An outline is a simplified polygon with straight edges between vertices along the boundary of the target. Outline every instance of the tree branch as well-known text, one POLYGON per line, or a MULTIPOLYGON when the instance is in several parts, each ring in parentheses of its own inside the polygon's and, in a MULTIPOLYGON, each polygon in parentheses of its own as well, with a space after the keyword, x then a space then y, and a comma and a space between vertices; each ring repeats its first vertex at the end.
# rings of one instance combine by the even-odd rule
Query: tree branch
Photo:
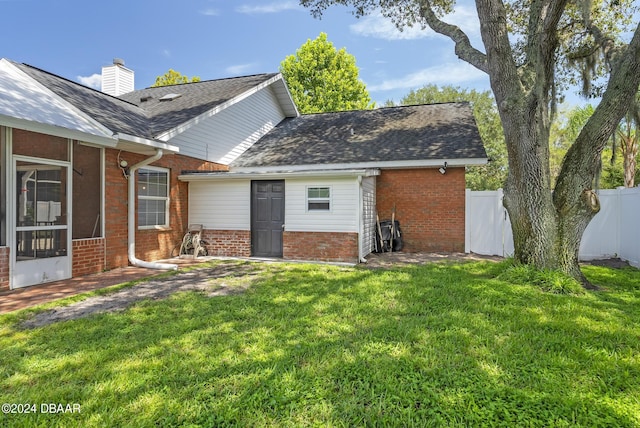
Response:
POLYGON ((616 55, 617 59, 612 62, 613 67, 610 79, 601 101, 573 144, 565 156, 554 193, 554 200, 557 209, 561 211, 578 202, 567 196, 572 195, 572 189, 580 187, 584 189, 590 188, 598 167, 601 153, 609 138, 614 132, 618 124, 633 102, 640 84, 640 24, 639 24, 630 43, 616 55), (560 196, 565 194, 566 200, 560 196))
POLYGON ((426 22, 428 26, 436 32, 450 38, 455 44, 455 53, 459 58, 475 67, 483 72, 488 73, 487 59, 486 55, 472 46, 468 37, 459 27, 445 22, 438 18, 432 8, 429 0, 424 0, 420 2, 420 15, 426 22))
POLYGON ((551 0, 539 2, 541 7, 536 13, 540 21, 540 31, 528 34, 535 34, 533 41, 537 46, 540 57, 541 64, 544 68, 545 90, 548 90, 553 84, 554 79, 555 57, 559 44, 558 33, 558 26, 567 4, 567 0, 551 0))

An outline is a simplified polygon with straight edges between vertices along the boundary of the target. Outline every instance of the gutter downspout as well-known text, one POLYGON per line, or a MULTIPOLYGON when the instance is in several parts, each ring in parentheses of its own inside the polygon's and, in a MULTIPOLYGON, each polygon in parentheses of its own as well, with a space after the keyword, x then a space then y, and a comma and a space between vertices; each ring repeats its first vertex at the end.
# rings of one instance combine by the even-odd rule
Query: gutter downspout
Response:
POLYGON ((177 270, 178 266, 175 264, 160 263, 143 261, 136 258, 135 253, 135 234, 136 230, 135 221, 135 204, 136 200, 135 195, 135 174, 137 169, 148 165, 159 159, 164 155, 162 149, 157 149, 155 154, 151 157, 140 162, 134 165, 129 168, 128 185, 128 259, 133 266, 155 269, 168 270, 177 270))
POLYGON ((357 221, 359 226, 358 247, 358 259, 360 263, 368 263, 367 259, 362 255, 363 251, 362 239, 365 235, 364 230, 365 225, 363 220, 364 214, 364 201, 363 178, 360 174, 357 178, 359 194, 359 203, 358 216, 357 221))

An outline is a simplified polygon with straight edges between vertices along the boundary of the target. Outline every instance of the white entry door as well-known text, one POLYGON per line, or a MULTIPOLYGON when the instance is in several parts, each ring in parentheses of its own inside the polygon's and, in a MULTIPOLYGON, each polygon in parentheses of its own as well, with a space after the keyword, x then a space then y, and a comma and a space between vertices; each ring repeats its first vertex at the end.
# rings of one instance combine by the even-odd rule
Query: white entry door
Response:
POLYGON ((15 209, 13 217, 15 239, 12 251, 12 288, 16 288, 64 279, 71 278, 71 256, 70 252, 71 240, 69 227, 70 217, 70 199, 71 181, 69 163, 17 157, 14 163, 14 196, 15 209))

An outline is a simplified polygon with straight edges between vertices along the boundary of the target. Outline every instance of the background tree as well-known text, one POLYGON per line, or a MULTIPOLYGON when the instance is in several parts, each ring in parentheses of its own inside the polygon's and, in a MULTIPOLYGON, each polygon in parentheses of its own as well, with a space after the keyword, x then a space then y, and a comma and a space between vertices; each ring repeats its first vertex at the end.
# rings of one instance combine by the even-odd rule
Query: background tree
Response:
POLYGON ((587 283, 579 268, 578 251, 583 232, 601 206, 593 186, 600 169, 600 155, 637 92, 640 81, 640 26, 635 25, 629 43, 620 39, 637 15, 634 0, 596 0, 571 2, 567 0, 475 0, 483 47, 473 46, 468 36, 459 27, 446 22, 445 16, 453 11, 454 0, 300 0, 316 17, 334 3, 354 7, 356 17, 379 11, 401 28, 407 25, 427 26, 454 42, 457 56, 488 75, 503 126, 509 167, 505 188, 504 204, 509 213, 514 240, 514 257, 517 261, 540 268, 558 269, 587 283), (585 82, 585 93, 596 89, 601 101, 565 155, 555 188, 552 193, 549 160, 550 125, 558 95, 566 84, 572 83, 572 70, 577 70, 585 82), (600 77, 602 85, 590 85, 600 77))
POLYGON ((638 153, 638 145, 640 121, 640 100, 637 95, 627 113, 621 121, 616 131, 612 137, 612 145, 613 153, 611 159, 612 165, 615 161, 618 147, 620 148, 622 159, 624 175, 624 186, 628 188, 635 186, 636 164, 638 153))
POLYGON ((287 83, 293 99, 301 113, 311 113, 369 109, 374 107, 365 85, 359 78, 359 72, 354 56, 347 53, 344 48, 337 50, 332 43, 328 41, 326 33, 321 33, 315 40, 309 40, 300 47, 294 55, 287 56, 280 65, 280 71, 287 83))
MULTIPOLYGON (((599 176, 596 176, 596 187, 604 189, 613 189, 621 186, 633 187, 637 177, 640 173, 636 167, 638 155, 638 121, 635 113, 637 108, 635 103, 623 118, 602 153, 602 170, 599 176)), ((588 104, 582 107, 574 107, 567 111, 560 112, 551 129, 551 146, 550 159, 552 180, 555 184, 556 179, 559 174, 562 160, 570 145, 580 132, 594 111, 593 105, 588 104)))
POLYGON ((572 143, 574 142, 584 126, 595 110, 591 104, 583 106, 576 106, 572 107, 567 110, 560 111, 553 121, 550 131, 550 169, 552 186, 554 187, 561 170, 563 159, 572 143))
POLYGON ((187 83, 198 82, 201 80, 200 77, 195 76, 191 78, 189 78, 177 71, 170 69, 168 72, 161 76, 157 76, 155 83, 151 86, 154 87, 167 86, 187 83))
POLYGON ((495 190, 504 186, 507 173, 507 157, 503 131, 494 98, 489 91, 480 91, 463 89, 452 86, 444 86, 440 88, 436 85, 427 85, 417 90, 412 90, 400 100, 400 105, 412 105, 419 104, 468 101, 472 107, 475 118, 490 161, 487 165, 468 167, 466 174, 466 187, 472 190, 495 190))

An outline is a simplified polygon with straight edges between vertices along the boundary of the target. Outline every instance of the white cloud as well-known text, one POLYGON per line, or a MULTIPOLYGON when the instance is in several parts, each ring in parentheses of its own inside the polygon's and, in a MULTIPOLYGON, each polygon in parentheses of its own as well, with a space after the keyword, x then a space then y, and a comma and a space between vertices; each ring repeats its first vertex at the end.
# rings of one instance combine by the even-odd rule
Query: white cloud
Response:
MULTIPOLYGON (((413 40, 425 38, 444 37, 436 33, 432 30, 428 28, 422 29, 420 25, 404 28, 401 32, 390 19, 383 16, 379 11, 360 19, 357 23, 350 25, 351 32, 360 36, 377 38, 387 40, 413 40)), ((456 6, 455 12, 444 19, 448 23, 458 26, 470 36, 471 38, 479 33, 479 22, 476 14, 469 7, 463 6, 456 6)))
POLYGON ((226 68, 225 70, 228 74, 235 75, 241 75, 246 74, 257 65, 254 63, 246 63, 248 64, 243 64, 233 65, 226 68))
POLYGON ((476 12, 471 8, 467 6, 463 6, 457 5, 454 12, 446 21, 459 27, 471 38, 480 34, 480 23, 476 12))
POLYGON ((77 80, 82 84, 89 87, 96 89, 101 89, 101 81, 102 77, 101 74, 94 74, 90 76, 77 76, 77 80))
POLYGON ((445 85, 457 85, 486 78, 486 74, 466 63, 462 62, 460 64, 452 63, 444 64, 432 67, 395 79, 386 80, 381 83, 373 85, 367 85, 367 89, 371 92, 388 91, 400 89, 413 89, 420 88, 428 84, 445 85))
POLYGON ((357 23, 350 25, 350 31, 360 36, 378 38, 388 40, 410 40, 428 37, 433 37, 436 33, 429 29, 424 30, 417 26, 404 28, 402 32, 393 24, 391 20, 385 17, 379 12, 361 18, 357 23))
POLYGON ((220 14, 219 10, 210 8, 200 11, 199 13, 206 16, 219 16, 220 14))
POLYGON ((275 2, 265 5, 243 5, 236 8, 236 12, 240 13, 249 14, 259 14, 276 13, 288 10, 300 10, 303 8, 295 1, 285 1, 281 2, 275 2))

